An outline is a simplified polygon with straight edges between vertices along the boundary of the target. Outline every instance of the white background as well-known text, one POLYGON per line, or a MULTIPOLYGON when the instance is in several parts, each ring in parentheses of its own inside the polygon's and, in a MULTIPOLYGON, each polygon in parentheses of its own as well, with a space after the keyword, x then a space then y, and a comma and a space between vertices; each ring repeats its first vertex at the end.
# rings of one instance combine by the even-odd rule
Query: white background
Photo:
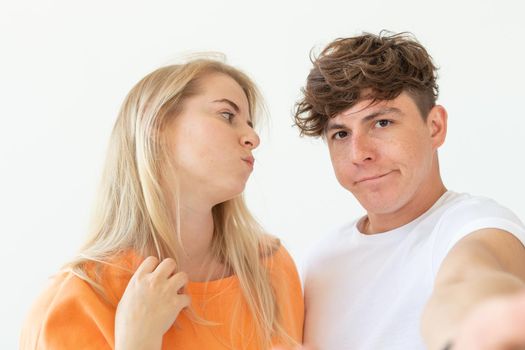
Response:
POLYGON ((248 185, 247 196, 251 209, 269 231, 281 237, 296 258, 300 259, 308 246, 332 227, 360 215, 362 210, 353 198, 338 185, 333 174, 325 146, 321 140, 300 139, 292 124, 291 112, 311 65, 308 58, 312 47, 316 53, 333 38, 381 30, 412 31, 427 48, 439 66, 440 101, 449 111, 449 136, 440 153, 443 176, 448 188, 493 197, 525 219, 524 113, 525 51, 524 3, 520 1, 287 1, 276 2, 260 1, 90 1, 52 0, 0 1, 0 200, 1 230, 0 349, 15 349, 21 324, 31 303, 43 287, 46 279, 74 254, 83 239, 111 128, 122 100, 132 85, 151 70, 174 61, 182 54, 198 51, 221 51, 227 55, 228 62, 246 71, 262 88, 270 114, 270 122, 261 132, 262 143, 256 154, 256 170, 248 185))

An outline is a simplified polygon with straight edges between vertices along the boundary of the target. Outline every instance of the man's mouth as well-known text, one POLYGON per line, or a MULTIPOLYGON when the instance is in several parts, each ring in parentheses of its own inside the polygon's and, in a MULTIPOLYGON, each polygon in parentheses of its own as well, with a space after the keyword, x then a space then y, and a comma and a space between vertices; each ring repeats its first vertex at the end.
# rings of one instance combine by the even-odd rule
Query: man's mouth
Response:
POLYGON ((364 182, 371 181, 375 180, 380 179, 392 173, 394 171, 390 171, 388 172, 376 175, 368 176, 361 178, 356 181, 355 180, 355 184, 363 183, 364 182))

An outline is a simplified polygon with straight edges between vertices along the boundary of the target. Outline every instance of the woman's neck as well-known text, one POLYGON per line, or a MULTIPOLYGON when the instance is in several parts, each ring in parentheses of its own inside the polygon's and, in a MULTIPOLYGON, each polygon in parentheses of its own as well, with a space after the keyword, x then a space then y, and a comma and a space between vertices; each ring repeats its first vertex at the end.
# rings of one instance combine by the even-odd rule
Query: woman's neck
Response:
POLYGON ((203 206, 199 207, 186 205, 180 207, 179 214, 179 221, 180 237, 182 242, 183 250, 181 258, 179 262, 179 270, 187 273, 190 281, 195 281, 197 282, 215 279, 230 275, 224 265, 217 260, 212 251, 212 241, 214 229, 214 224, 211 205, 207 207, 203 206))

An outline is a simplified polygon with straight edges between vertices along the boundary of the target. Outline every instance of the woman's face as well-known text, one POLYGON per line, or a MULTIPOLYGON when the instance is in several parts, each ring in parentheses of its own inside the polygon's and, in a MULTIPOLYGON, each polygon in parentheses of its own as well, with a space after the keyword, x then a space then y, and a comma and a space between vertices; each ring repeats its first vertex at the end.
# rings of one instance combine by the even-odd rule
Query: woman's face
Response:
POLYGON ((226 74, 212 73, 200 79, 199 84, 200 93, 186 99, 183 104, 182 112, 168 124, 166 132, 169 152, 184 201, 192 200, 214 205, 239 195, 244 189, 247 180, 253 169, 254 163, 252 152, 259 144, 259 137, 253 129, 247 97, 239 84, 226 74))

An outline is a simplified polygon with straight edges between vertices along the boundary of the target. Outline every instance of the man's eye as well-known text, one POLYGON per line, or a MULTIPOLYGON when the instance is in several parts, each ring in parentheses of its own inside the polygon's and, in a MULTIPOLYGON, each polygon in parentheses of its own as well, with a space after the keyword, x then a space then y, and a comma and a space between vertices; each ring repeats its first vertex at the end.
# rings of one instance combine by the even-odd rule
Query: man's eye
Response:
POLYGON ((234 114, 230 112, 225 111, 220 113, 222 117, 229 121, 233 120, 234 114))
POLYGON ((389 120, 380 120, 375 123, 375 126, 379 128, 383 128, 388 126, 393 123, 389 120))
POLYGON ((349 134, 345 131, 339 131, 334 134, 333 134, 332 138, 338 140, 336 139, 341 139, 346 137, 349 134))

